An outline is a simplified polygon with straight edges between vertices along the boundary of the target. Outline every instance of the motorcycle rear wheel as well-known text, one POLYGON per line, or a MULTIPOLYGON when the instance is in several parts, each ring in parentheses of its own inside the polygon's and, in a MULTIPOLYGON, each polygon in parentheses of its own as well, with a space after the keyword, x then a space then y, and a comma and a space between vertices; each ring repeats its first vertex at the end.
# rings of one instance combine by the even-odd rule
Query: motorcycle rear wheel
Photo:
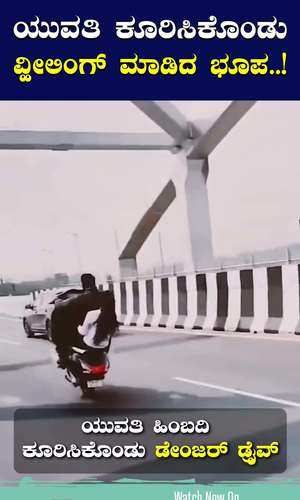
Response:
POLYGON ((93 388, 81 387, 82 393, 82 397, 92 397, 94 396, 96 391, 95 388, 93 388))

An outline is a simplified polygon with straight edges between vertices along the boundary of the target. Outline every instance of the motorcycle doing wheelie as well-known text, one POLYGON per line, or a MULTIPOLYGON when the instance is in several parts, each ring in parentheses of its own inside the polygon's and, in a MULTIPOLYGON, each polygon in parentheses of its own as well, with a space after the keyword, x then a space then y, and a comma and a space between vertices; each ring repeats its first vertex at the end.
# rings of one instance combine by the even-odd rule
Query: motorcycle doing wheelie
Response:
POLYGON ((94 392, 96 388, 103 386, 103 382, 109 370, 110 364, 108 354, 110 348, 112 335, 116 332, 116 326, 114 322, 107 328, 105 328, 105 334, 101 333, 101 340, 97 341, 97 331, 99 327, 99 318, 101 319, 100 310, 95 310, 87 313, 83 324, 77 327, 78 331, 82 339, 80 346, 70 346, 64 353, 64 362, 62 368, 66 369, 65 379, 75 387, 80 387, 84 395, 94 392))
POLYGON ((109 369, 108 351, 110 347, 112 335, 116 332, 118 323, 116 318, 114 297, 110 291, 99 292, 95 290, 89 292, 79 293, 70 289, 67 295, 60 296, 55 302, 55 306, 51 316, 52 341, 56 346, 58 357, 58 366, 66 370, 65 379, 76 387, 80 387, 83 393, 88 393, 103 385, 103 381, 109 369))

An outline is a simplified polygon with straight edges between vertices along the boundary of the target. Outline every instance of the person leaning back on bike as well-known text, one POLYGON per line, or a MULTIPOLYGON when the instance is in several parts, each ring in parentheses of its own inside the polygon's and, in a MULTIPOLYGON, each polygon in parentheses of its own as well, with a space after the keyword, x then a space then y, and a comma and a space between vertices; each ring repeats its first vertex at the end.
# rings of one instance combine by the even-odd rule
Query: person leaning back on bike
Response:
POLYGON ((55 306, 51 318, 51 322, 52 342, 56 345, 56 349, 58 356, 58 366, 64 369, 67 365, 71 346, 83 349, 103 349, 107 352, 110 345, 111 337, 115 332, 118 325, 115 310, 115 303, 113 293, 109 291, 104 291, 100 292, 97 288, 95 278, 92 274, 87 273, 81 276, 82 290, 71 289, 59 295, 54 302, 55 306))

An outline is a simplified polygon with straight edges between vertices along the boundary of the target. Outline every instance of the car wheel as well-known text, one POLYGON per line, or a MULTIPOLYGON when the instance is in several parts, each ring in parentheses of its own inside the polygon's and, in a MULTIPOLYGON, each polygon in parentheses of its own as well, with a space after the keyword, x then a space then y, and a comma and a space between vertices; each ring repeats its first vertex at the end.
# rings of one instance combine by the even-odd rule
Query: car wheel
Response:
POLYGON ((27 321, 25 320, 23 324, 25 332, 28 338, 30 338, 34 337, 34 335, 27 321))

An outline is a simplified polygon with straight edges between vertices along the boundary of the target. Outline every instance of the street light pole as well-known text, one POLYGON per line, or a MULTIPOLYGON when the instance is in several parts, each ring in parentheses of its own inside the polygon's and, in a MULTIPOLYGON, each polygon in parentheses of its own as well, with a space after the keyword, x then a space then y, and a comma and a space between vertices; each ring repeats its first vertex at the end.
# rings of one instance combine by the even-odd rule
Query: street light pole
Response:
POLYGON ((46 276, 45 276, 46 278, 49 273, 51 276, 52 272, 54 274, 52 265, 53 263, 53 256, 52 251, 48 248, 42 248, 41 250, 45 256, 44 265, 44 271, 46 276), (48 263, 48 261, 49 262, 49 266, 48 263), (52 260, 51 258, 52 256, 52 260), (48 260, 49 258, 49 261, 48 260))
POLYGON ((161 264, 164 271, 164 258, 162 242, 161 233, 159 230, 158 234, 158 238, 160 253, 161 264))
POLYGON ((120 247, 119 243, 118 234, 116 229, 114 229, 114 234, 115 244, 117 256, 117 258, 119 258, 120 252, 120 247))
POLYGON ((78 265, 78 269, 80 276, 82 273, 82 262, 80 249, 79 234, 75 232, 72 234, 74 240, 75 252, 77 256, 78 265))

